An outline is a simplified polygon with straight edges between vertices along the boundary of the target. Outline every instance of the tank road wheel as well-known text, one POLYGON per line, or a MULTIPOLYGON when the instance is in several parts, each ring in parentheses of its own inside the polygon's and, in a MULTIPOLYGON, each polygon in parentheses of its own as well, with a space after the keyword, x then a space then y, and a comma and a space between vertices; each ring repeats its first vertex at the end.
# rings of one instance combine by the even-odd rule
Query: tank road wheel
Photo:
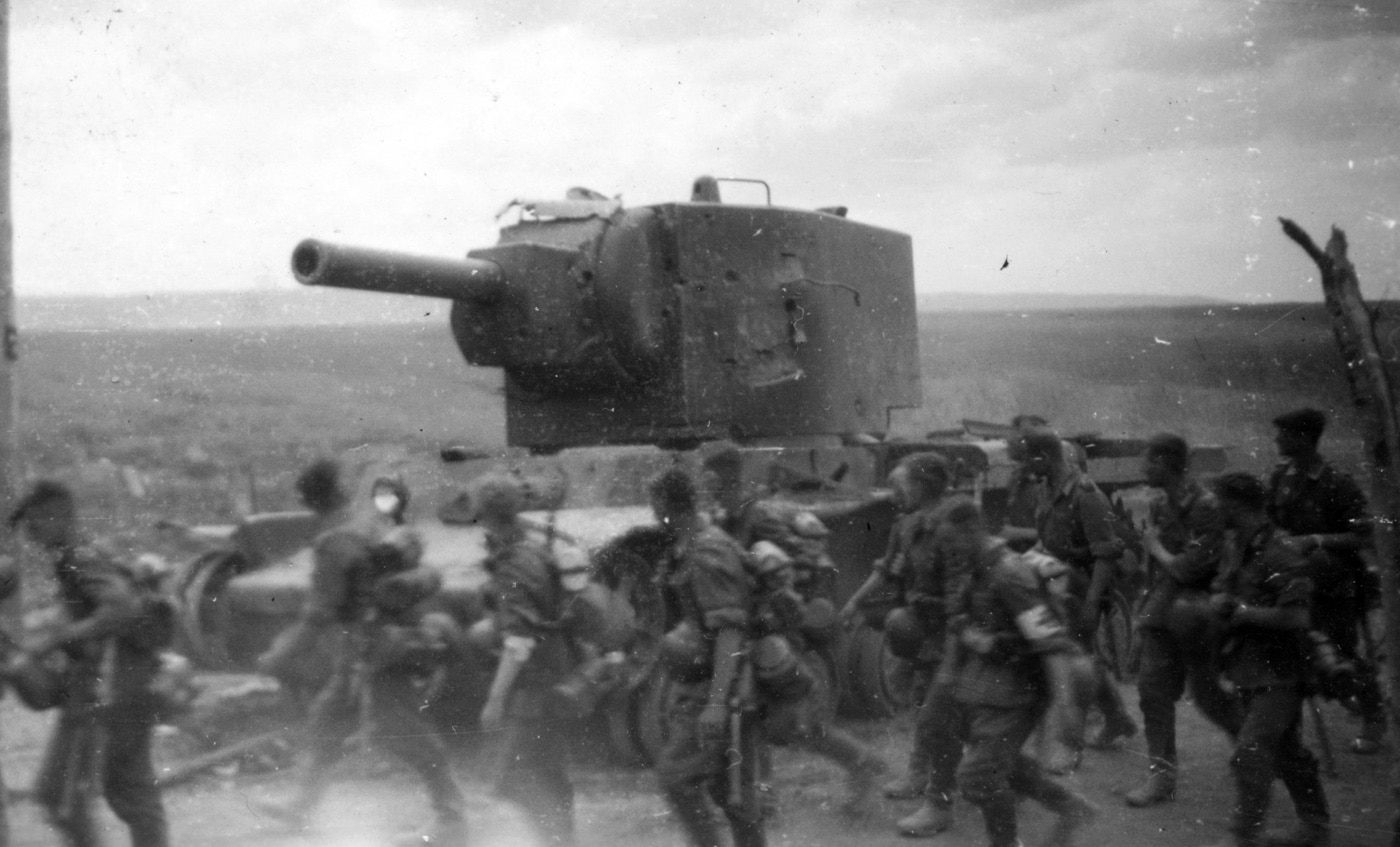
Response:
POLYGON ((175 589, 178 606, 177 649, 189 657, 199 666, 214 670, 229 670, 234 664, 229 653, 229 608, 221 600, 224 588, 230 579, 246 570, 246 561, 240 554, 224 551, 215 551, 201 555, 187 565, 178 575, 175 589))
POLYGON ((847 716, 861 718, 875 718, 890 717, 910 705, 910 671, 908 663, 895 657, 886 644, 883 632, 867 626, 862 626, 847 633, 837 647, 836 662, 838 673, 838 687, 841 692, 840 711, 847 716))
POLYGON ((1135 674, 1135 636, 1132 613, 1127 599, 1121 592, 1114 590, 1109 593, 1109 598, 1104 607, 1095 636, 1095 652, 1102 662, 1119 681, 1129 681, 1135 674))

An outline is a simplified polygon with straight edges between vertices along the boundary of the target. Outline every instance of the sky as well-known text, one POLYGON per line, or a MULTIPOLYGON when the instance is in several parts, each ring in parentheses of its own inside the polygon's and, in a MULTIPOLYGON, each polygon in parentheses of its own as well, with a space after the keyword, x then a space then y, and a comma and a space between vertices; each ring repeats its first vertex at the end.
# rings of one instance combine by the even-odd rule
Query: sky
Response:
POLYGON ((706 0, 552 0, 427 2, 420 0, 106 2, 11 0, 10 66, 16 290, 22 296, 291 287, 289 251, 304 236, 451 257, 495 242, 498 210, 513 197, 559 198, 569 186, 587 186, 631 205, 684 200, 698 174, 765 179, 778 206, 847 206, 852 218, 912 235, 918 292, 1189 295, 1239 300, 1318 300, 1317 268, 1279 231, 1278 216, 1292 217, 1323 243, 1334 224, 1346 232, 1365 295, 1400 298, 1400 4, 1393 0, 706 0))

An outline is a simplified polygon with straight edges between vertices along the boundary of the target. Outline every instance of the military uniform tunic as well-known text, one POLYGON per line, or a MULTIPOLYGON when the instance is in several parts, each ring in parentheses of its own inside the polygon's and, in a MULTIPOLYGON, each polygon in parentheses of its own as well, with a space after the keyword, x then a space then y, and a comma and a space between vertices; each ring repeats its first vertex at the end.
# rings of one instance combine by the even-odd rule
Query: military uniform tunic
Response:
MULTIPOLYGON (((1385 726, 1384 700, 1374 664, 1361 654, 1359 643, 1367 607, 1374 601, 1375 588, 1368 576, 1360 550, 1313 549, 1306 556, 1314 588, 1312 603, 1313 627, 1325 633, 1343 657, 1357 666, 1355 697, 1364 719, 1375 728, 1385 726)), ((1278 464, 1270 479, 1269 515, 1277 526, 1293 536, 1352 534, 1364 545, 1369 544, 1372 529, 1365 496, 1351 477, 1319 457, 1313 466, 1305 469, 1290 461, 1278 464)))
POLYGON ((956 778, 966 798, 982 809, 991 847, 1012 847, 1017 841, 1016 804, 1017 795, 1035 799, 1062 816, 1074 811, 1075 795, 1053 780, 1021 750, 1049 704, 1040 655, 1052 652, 1076 653, 1077 648, 1030 565, 998 541, 990 541, 975 564, 965 586, 950 608, 950 628, 955 634, 973 628, 989 637, 992 646, 986 654, 975 653, 965 646, 960 647, 955 692, 961 733, 967 744, 956 778))
POLYGON ((1152 562, 1152 578, 1138 618, 1142 650, 1138 686, 1151 767, 1173 771, 1177 763, 1175 705, 1189 685, 1197 707, 1213 722, 1233 736, 1239 732, 1240 718, 1238 701, 1220 686, 1217 673, 1206 605, 1212 581, 1217 577, 1225 542, 1225 531, 1217 497, 1194 480, 1187 480, 1179 497, 1169 495, 1153 503, 1148 523, 1158 531, 1161 544, 1173 557, 1169 563, 1152 562), (1187 627, 1185 622, 1198 620, 1201 625, 1187 627), (1197 617, 1182 613, 1195 610, 1197 617), (1172 606, 1179 603, 1176 615, 1172 606))
MULTIPOLYGON (((763 844, 762 809, 756 805, 732 804, 728 785, 729 743, 706 743, 699 731, 699 716, 709 701, 709 679, 695 682, 673 682, 666 708, 667 739, 656 764, 660 785, 694 845, 706 847, 717 839, 706 796, 722 809, 730 823, 736 845, 763 844)), ((701 633, 708 652, 722 629, 747 633, 755 600, 753 582, 743 563, 743 551, 729 535, 703 518, 700 530, 677 543, 663 561, 661 580, 668 632, 686 621, 701 633)), ((745 732, 758 732, 752 722, 745 721, 745 732)), ((756 769, 745 767, 745 779, 751 779, 756 769)), ((756 798, 756 791, 743 791, 745 798, 756 798)), ((761 744, 745 745, 756 750, 761 744)))
MULTIPOLYGON (((1269 802, 1272 782, 1276 775, 1285 783, 1300 820, 1325 825, 1330 817, 1319 776, 1317 759, 1301 744, 1300 725, 1307 662, 1298 631, 1241 625, 1232 627, 1226 636, 1223 660, 1227 676, 1238 688, 1243 698, 1243 721, 1231 762, 1237 784, 1238 797, 1231 828, 1240 839, 1253 839, 1261 830, 1269 802)), ((1302 559, 1281 543, 1282 532, 1267 524, 1248 538, 1237 538, 1234 552, 1215 584, 1216 589, 1254 608, 1308 608, 1313 588, 1302 559)))
POLYGON ((491 577, 490 598, 497 630, 504 637, 530 638, 536 646, 516 680, 506 706, 506 734, 504 764, 497 783, 497 794, 519 804, 535 827, 548 843, 571 844, 574 838, 573 815, 574 791, 566 769, 569 739, 578 727, 549 711, 549 689, 561 681, 579 659, 570 640, 560 628, 565 609, 565 595, 549 545, 540 535, 521 528, 514 535, 490 539, 485 567, 491 577))
POLYGON ((145 847, 164 847, 170 838, 151 759, 151 741, 156 715, 148 686, 160 666, 157 650, 132 636, 142 624, 142 605, 131 575, 100 545, 81 544, 64 549, 53 564, 60 603, 70 624, 90 627, 82 638, 62 645, 70 660, 67 692, 35 782, 35 795, 53 821, 77 847, 101 843, 85 792, 100 767, 101 789, 114 813, 129 827, 133 843, 145 847))

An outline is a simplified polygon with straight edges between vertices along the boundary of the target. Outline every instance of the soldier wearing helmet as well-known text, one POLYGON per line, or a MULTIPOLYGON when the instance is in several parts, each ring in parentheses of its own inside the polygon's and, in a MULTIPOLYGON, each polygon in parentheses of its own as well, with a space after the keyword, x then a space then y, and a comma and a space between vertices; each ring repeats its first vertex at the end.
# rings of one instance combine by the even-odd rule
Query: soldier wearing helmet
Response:
POLYGON ((285 675, 292 658, 329 639, 335 642, 331 674, 312 702, 309 718, 310 760, 289 800, 257 804, 262 812, 292 827, 304 828, 330 785, 333 767, 345 755, 346 741, 361 725, 368 702, 370 718, 379 726, 394 726, 394 731, 371 734, 416 772, 426 785, 435 816, 432 826, 404 835, 403 843, 436 844, 465 840, 464 800, 440 736, 423 716, 434 662, 441 661, 448 645, 440 637, 441 648, 407 649, 422 624, 421 605, 441 587, 441 575, 420 564, 423 543, 415 531, 401 525, 408 490, 397 483, 395 504, 373 516, 356 513, 341 482, 338 463, 320 459, 303 472, 296 483, 305 504, 319 516, 323 530, 315 541, 311 587, 297 624, 259 660, 260 670, 275 675, 285 675))
MULTIPOLYGON (((716 522, 747 550, 756 564, 760 582, 770 582, 762 593, 765 598, 791 597, 795 608, 790 615, 766 615, 786 619, 765 628, 778 634, 798 651, 798 662, 823 661, 813 650, 824 646, 821 639, 829 636, 811 621, 833 621, 828 578, 835 570, 824 548, 828 530, 812 512, 773 501, 764 488, 742 478, 742 455, 735 445, 724 443, 709 446, 702 461, 717 508, 716 522)), ((768 707, 767 721, 769 741, 787 743, 833 761, 847 772, 851 791, 845 810, 852 815, 868 815, 875 807, 877 784, 887 766, 874 750, 834 725, 830 690, 813 690, 803 697, 768 707)))
POLYGON ((762 809, 756 793, 756 764, 763 756, 759 727, 741 717, 737 752, 745 758, 732 764, 727 751, 737 739, 725 739, 731 727, 731 707, 746 711, 742 657, 747 652, 756 597, 755 579, 745 566, 743 549, 702 512, 696 482, 684 468, 672 467, 650 482, 649 493, 653 510, 670 543, 663 556, 658 574, 667 633, 689 632, 700 653, 694 675, 675 680, 666 708, 667 739, 656 765, 660 787, 692 847, 712 847, 720 842, 708 797, 718 802, 729 824, 735 847, 762 847, 766 842, 762 809))
MULTIPOLYGON (((965 797, 981 809, 990 847, 1018 846, 1016 807, 1018 798, 1032 798, 1057 815, 1044 844, 1068 847, 1075 833, 1092 819, 1095 810, 1084 798, 1051 778, 1021 748, 1041 720, 1052 698, 1069 685, 1049 686, 1047 681, 1074 679, 1073 663, 1083 655, 1031 565, 985 532, 981 510, 968 499, 951 503, 939 531, 948 554, 967 563, 966 576, 948 605, 951 653, 940 672, 951 675, 955 706, 949 711, 967 745, 955 777, 965 797)), ((1077 709, 1077 699, 1067 705, 1077 709)))
POLYGON ((35 782, 35 797, 66 842, 80 847, 100 844, 100 829, 92 814, 86 789, 100 775, 101 790, 113 812, 127 825, 133 844, 163 847, 169 843, 167 823, 151 759, 152 734, 158 718, 148 690, 160 667, 159 648, 140 635, 145 614, 132 573, 105 544, 87 542, 80 529, 74 496, 67 486, 52 480, 40 480, 8 517, 11 528, 20 528, 51 557, 63 623, 12 659, 11 673, 22 673, 54 654, 64 655, 68 665, 56 697, 61 706, 35 782))
MULTIPOLYGON (((1119 536, 1111 503, 1101 489, 1088 477, 1075 457, 1068 455, 1060 437, 1049 429, 1034 429, 1021 436, 1027 470, 1046 481, 1046 496, 1036 513, 1037 547, 1070 567, 1071 629, 1087 652, 1091 653, 1103 606, 1116 575, 1118 560, 1126 550, 1119 536)), ((1138 732, 1136 724, 1127 713, 1122 697, 1106 668, 1100 662, 1097 706, 1104 716, 1104 725, 1089 743, 1093 747, 1107 747, 1138 732)), ((1078 766, 1079 750, 1061 752, 1053 769, 1058 772, 1078 766)))
POLYGON ((519 519, 527 498, 521 481, 504 474, 491 474, 477 481, 472 492, 475 519, 486 531, 487 557, 483 564, 490 577, 488 596, 494 630, 500 642, 500 656, 479 720, 485 732, 504 732, 502 766, 495 789, 500 796, 521 806, 529 823, 547 844, 572 845, 575 841, 572 784, 567 773, 567 753, 571 724, 551 712, 552 689, 567 677, 579 662, 574 643, 561 626, 568 599, 549 539, 519 519))

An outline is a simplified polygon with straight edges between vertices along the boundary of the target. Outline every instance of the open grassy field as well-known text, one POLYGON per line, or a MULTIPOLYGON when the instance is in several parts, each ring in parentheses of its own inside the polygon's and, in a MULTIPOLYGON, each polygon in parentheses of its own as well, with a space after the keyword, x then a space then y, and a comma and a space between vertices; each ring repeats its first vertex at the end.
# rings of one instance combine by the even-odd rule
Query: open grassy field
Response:
MULTIPOLYGON (((105 459, 147 475, 188 477, 192 482, 250 470, 269 506, 279 505, 297 465, 314 454, 383 441, 418 448, 453 443, 488 446, 504 444, 500 372, 466 366, 459 358, 443 323, 236 329, 40 331, 26 335, 20 373, 20 435, 26 475, 71 474, 78 465, 105 459)), ((1360 444, 1352 424, 1344 372, 1320 304, 1023 313, 951 312, 923 315, 920 322, 925 407, 895 413, 894 435, 911 436, 957 424, 961 418, 1003 421, 1020 412, 1042 413, 1063 430, 1145 435, 1166 428, 1196 441, 1228 444, 1237 462, 1260 471, 1272 461, 1270 417, 1302 402, 1318 405, 1338 417, 1329 451, 1355 467, 1360 444)), ((181 508, 189 521, 214 519, 227 498, 193 496, 185 489, 165 503, 158 483, 147 492, 154 508, 181 508)))

